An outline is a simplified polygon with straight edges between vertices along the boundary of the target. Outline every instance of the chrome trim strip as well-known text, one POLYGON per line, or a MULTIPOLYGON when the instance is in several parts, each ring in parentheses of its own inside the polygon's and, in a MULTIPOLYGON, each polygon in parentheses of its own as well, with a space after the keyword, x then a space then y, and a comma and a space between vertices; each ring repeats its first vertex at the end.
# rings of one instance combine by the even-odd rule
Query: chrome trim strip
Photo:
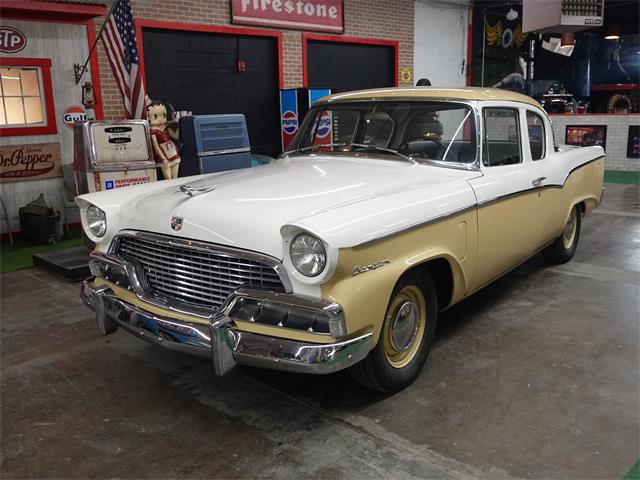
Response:
MULTIPOLYGON (((111 289, 102 287, 94 288, 91 278, 82 282, 81 297, 87 305, 95 305, 98 300, 106 307, 95 311, 98 323, 111 319, 119 326, 143 340, 167 348, 212 359, 214 369, 217 375, 224 375, 237 364, 301 373, 326 374, 346 368, 362 360, 372 348, 373 332, 367 332, 348 339, 326 344, 316 344, 274 337, 237 330, 233 320, 223 313, 217 315, 206 325, 174 320, 147 312, 118 298, 111 289), (98 318, 101 314, 105 318, 98 318)), ((300 299, 301 304, 307 300, 300 299)))
POLYGON ((210 156, 226 154, 243 153, 250 153, 251 151, 250 147, 241 147, 239 148, 235 148, 215 150, 211 150, 202 152, 198 152, 196 155, 199 157, 203 157, 210 156))
POLYGON ((605 158, 605 156, 601 156, 586 162, 572 169, 565 178, 563 185, 553 184, 530 188, 515 192, 511 192, 507 194, 493 198, 444 214, 422 222, 420 222, 388 232, 378 237, 355 244, 352 248, 359 248, 401 233, 422 227, 471 210, 489 205, 489 204, 504 200, 515 196, 527 194, 546 189, 562 189, 568 178, 573 172, 592 163, 605 158))
POLYGON ((359 248, 395 235, 409 231, 429 225, 429 224, 437 222, 453 216, 459 215, 475 209, 478 205, 474 204, 437 216, 425 221, 423 221, 391 231, 374 238, 356 244, 351 248, 359 248))
POLYGON ((533 193, 547 189, 563 189, 566 182, 570 175, 577 170, 597 161, 605 157, 601 156, 586 162, 573 168, 566 176, 562 184, 551 184, 536 186, 530 188, 508 193, 494 198, 488 199, 478 203, 478 207, 482 207, 500 201, 513 197, 526 194, 533 193))

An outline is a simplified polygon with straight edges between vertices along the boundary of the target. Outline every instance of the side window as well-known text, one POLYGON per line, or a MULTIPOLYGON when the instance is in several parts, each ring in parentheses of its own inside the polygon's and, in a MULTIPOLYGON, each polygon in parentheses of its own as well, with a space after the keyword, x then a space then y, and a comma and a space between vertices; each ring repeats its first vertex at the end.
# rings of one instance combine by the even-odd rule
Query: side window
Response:
POLYGON ((521 146, 519 124, 518 119, 519 113, 517 109, 503 108, 484 108, 484 125, 485 129, 483 151, 483 164, 486 166, 498 166, 503 165, 516 164, 521 162, 521 146))
POLYGON ((529 143, 532 159, 537 161, 545 157, 545 129, 542 117, 535 113, 530 111, 526 112, 527 125, 529 137, 529 143))

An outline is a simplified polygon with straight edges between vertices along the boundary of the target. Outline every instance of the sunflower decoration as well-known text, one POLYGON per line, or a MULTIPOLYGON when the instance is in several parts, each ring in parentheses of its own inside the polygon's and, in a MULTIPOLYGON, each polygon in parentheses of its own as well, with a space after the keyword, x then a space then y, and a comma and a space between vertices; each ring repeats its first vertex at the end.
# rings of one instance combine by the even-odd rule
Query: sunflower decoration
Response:
POLYGON ((495 25, 491 26, 488 22, 485 24, 486 36, 486 40, 489 45, 499 45, 506 49, 513 45, 521 48, 528 36, 528 34, 522 31, 521 23, 514 29, 503 27, 502 21, 498 21, 495 25))

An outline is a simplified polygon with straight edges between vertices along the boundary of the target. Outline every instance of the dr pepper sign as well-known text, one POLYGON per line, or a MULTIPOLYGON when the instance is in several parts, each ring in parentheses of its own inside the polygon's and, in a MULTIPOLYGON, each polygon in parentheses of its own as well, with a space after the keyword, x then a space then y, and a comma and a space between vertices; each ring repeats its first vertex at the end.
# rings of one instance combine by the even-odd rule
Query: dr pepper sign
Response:
POLYGON ((231 0, 232 22, 238 24, 279 27, 284 28, 333 32, 343 33, 344 29, 343 22, 343 0, 231 0))

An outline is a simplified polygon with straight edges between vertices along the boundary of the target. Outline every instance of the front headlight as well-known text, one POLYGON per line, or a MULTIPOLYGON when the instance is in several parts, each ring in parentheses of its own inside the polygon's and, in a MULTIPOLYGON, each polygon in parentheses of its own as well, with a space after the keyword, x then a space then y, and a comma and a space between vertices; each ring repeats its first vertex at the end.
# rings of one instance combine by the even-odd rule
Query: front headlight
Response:
POLYGON ((94 205, 88 207, 86 213, 86 217, 87 227, 92 234, 97 237, 102 237, 106 232, 107 227, 106 216, 105 212, 99 208, 94 205))
POLYGON ((325 269, 327 256, 323 243, 317 238, 309 234, 300 234, 293 239, 290 248, 290 255, 293 265, 298 272, 308 277, 314 277, 320 274, 325 269))

